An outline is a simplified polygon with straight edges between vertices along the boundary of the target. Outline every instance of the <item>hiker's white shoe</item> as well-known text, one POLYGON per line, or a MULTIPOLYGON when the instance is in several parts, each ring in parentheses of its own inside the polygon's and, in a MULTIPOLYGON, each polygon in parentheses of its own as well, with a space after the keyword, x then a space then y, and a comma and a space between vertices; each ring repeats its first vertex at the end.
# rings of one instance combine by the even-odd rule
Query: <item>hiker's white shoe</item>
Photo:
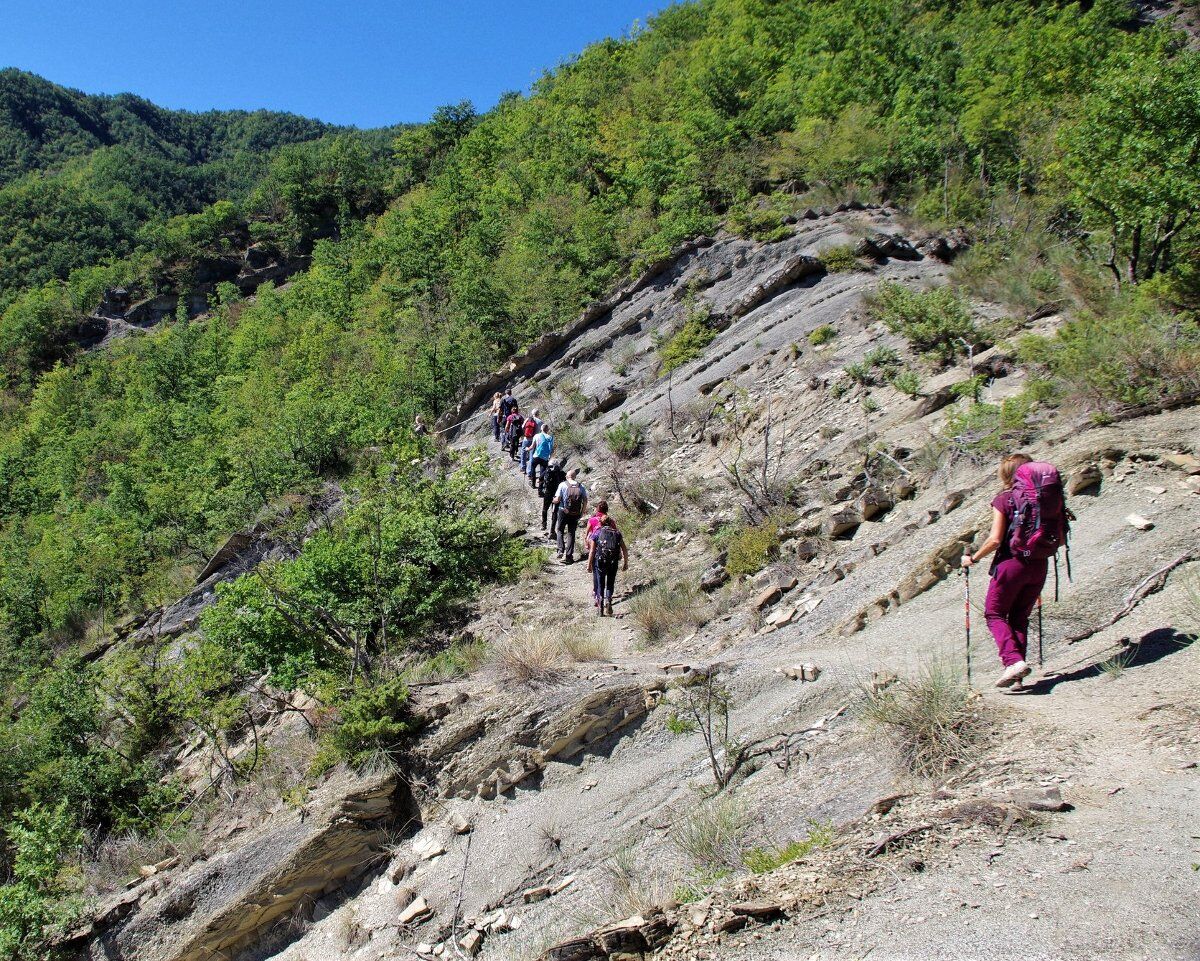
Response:
POLYGON ((1031 668, 1023 659, 1007 667, 999 679, 996 682, 996 687, 1003 688, 1007 688, 1027 676, 1031 673, 1031 668))

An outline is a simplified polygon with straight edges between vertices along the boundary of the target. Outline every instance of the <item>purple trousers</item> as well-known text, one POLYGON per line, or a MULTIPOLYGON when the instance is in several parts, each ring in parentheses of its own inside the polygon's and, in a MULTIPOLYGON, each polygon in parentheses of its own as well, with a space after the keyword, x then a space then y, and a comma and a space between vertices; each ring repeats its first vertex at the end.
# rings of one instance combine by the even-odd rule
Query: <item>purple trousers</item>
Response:
POLYGON ((1001 562, 993 575, 987 592, 985 606, 985 620, 996 642, 1000 658, 1006 667, 1025 659, 1029 618, 1045 583, 1048 567, 1047 560, 1024 560, 1010 558, 1001 562))

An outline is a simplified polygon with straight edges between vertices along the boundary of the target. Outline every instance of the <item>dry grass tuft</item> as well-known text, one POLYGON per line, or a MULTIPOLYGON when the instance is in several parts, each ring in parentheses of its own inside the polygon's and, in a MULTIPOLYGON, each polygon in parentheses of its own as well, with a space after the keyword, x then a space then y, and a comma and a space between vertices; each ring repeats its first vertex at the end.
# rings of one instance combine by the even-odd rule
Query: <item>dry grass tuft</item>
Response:
POLYGON ((703 621, 704 598, 693 585, 685 583, 658 584, 636 595, 629 603, 630 613, 639 630, 643 643, 651 645, 700 625, 703 621))
POLYGON ((933 663, 922 670, 916 678, 901 680, 881 690, 867 690, 862 716, 871 725, 886 732, 892 737, 912 772, 920 776, 932 777, 944 774, 967 758, 983 731, 982 704, 950 664, 933 663))
POLYGON ((566 629, 559 640, 564 653, 576 662, 594 662, 610 660, 612 655, 612 647, 609 639, 584 629, 577 632, 566 629))
POLYGON ((565 673, 565 662, 563 648, 559 638, 545 633, 527 632, 521 635, 506 638, 493 646, 492 663, 505 677, 522 683, 547 684, 557 682, 565 673))

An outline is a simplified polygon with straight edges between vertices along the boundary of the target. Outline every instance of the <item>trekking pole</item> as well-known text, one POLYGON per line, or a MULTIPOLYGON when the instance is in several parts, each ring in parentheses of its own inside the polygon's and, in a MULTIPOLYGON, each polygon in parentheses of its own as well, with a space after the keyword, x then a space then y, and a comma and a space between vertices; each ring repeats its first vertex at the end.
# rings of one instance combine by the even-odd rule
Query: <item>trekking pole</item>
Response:
POLYGON ((971 656, 970 631, 970 615, 971 611, 970 594, 970 568, 963 568, 964 586, 964 615, 966 646, 966 665, 968 686, 972 687, 971 656))
POLYGON ((1044 663, 1043 654, 1043 618, 1042 613, 1043 609, 1042 600, 1039 594, 1036 602, 1038 631, 1038 664, 1040 668, 1044 663))

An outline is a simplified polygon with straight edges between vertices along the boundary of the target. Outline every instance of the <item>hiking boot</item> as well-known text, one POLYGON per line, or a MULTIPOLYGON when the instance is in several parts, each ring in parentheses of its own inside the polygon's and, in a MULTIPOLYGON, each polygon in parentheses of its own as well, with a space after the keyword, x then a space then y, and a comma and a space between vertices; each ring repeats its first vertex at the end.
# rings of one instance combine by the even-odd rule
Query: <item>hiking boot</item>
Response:
POLYGON ((1031 668, 1023 659, 1006 668, 999 679, 996 682, 995 686, 1001 688, 1007 688, 1027 676, 1031 673, 1031 668))
POLYGON ((612 617, 613 615, 612 601, 611 597, 606 597, 604 603, 604 611, 607 616, 612 617))

